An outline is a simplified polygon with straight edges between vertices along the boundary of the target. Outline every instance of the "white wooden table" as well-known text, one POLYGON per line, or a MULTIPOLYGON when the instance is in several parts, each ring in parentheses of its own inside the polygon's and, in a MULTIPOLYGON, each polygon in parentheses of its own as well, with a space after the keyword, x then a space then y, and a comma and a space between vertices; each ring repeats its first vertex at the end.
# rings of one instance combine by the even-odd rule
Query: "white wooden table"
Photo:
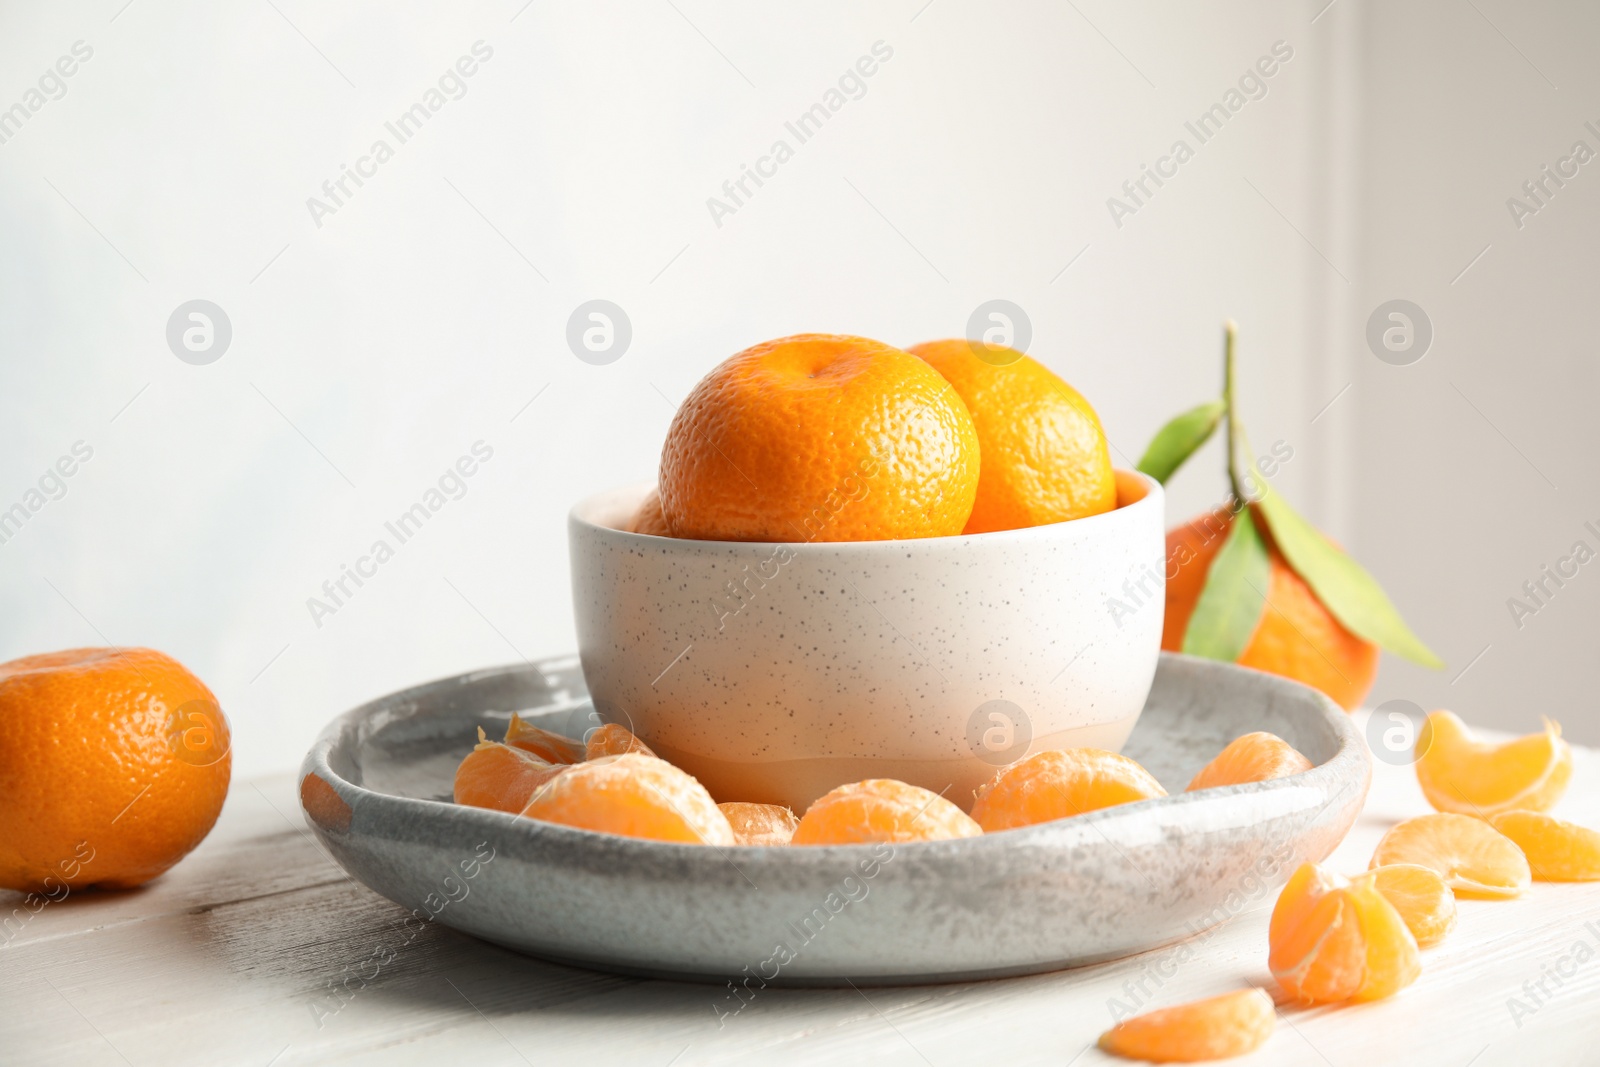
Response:
MULTIPOLYGON (((346 877, 315 844, 299 812, 292 775, 235 783, 216 831, 194 854, 154 884, 134 893, 76 895, 38 911, 0 950, 0 1063, 36 1065, 301 1064, 608 1064, 855 1063, 927 1065, 1115 1062, 1091 1045, 1111 1021, 1112 998, 1162 1006, 1252 983, 1267 984, 1265 931, 1273 890, 1223 926, 1189 943, 1113 963, 1050 975, 959 985, 852 990, 766 990, 721 1029, 715 1011, 727 989, 603 975, 528 959, 431 923, 408 945, 398 925, 402 910, 346 877), (350 988, 341 1010, 321 1017, 313 1005, 336 1005, 330 986, 350 988)), ((1248 1062, 1367 1067, 1386 1063, 1466 1065, 1600 1063, 1600 888, 1596 885, 1538 885, 1518 902, 1462 902, 1460 926, 1440 947, 1425 951, 1423 977, 1395 999, 1365 1006, 1283 1011, 1270 1042, 1248 1062), (1529 1009, 1513 1015, 1511 997, 1529 1009)), ((1366 810, 1331 862, 1347 874, 1363 869, 1379 835, 1396 820, 1427 811, 1410 769, 1379 764, 1366 810)), ((1579 750, 1572 787, 1557 814, 1600 827, 1600 752, 1579 750)), ((0 917, 19 905, 21 896, 0 891, 0 917)))

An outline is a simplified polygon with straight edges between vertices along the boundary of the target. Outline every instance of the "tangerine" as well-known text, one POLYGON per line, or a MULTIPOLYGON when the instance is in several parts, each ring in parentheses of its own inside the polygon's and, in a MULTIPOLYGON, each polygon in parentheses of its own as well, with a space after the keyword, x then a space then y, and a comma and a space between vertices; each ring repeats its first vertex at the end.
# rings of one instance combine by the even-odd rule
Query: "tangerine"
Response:
POLYGON ((972 511, 980 472, 979 443, 969 411, 935 370, 914 356, 880 342, 854 336, 803 334, 757 344, 724 361, 698 383, 674 417, 662 450, 659 489, 665 524, 679 537, 737 541, 859 541, 942 536, 961 533, 972 511))
POLYGON ((568 765, 549 762, 521 748, 504 743, 487 740, 480 727, 478 745, 459 763, 454 779, 453 794, 456 804, 520 813, 537 790, 568 765))
MULTIPOLYGON (((1346 629, 1282 557, 1263 522, 1256 522, 1268 550, 1270 572, 1262 614, 1248 643, 1236 661, 1241 665, 1288 677, 1321 690, 1347 711, 1356 708, 1371 689, 1376 676, 1379 648, 1346 629)), ((1167 532, 1168 570, 1162 649, 1181 653, 1188 624, 1203 589, 1211 563, 1226 539, 1234 518, 1209 513, 1167 532)))
POLYGON ((896 780, 874 779, 840 786, 813 802, 799 821, 790 841, 792 845, 825 845, 888 842, 895 843, 938 840, 976 836, 983 832, 977 823, 953 803, 931 791, 896 780))
POLYGON ((736 844, 730 824, 703 786, 689 774, 656 757, 635 753, 600 757, 565 769, 541 787, 521 812, 523 816, 576 828, 663 841, 724 846, 736 844))
POLYGON ((231 768, 231 731, 213 693, 170 655, 145 648, 81 648, 24 657, 0 665, 0 850, 0 888, 42 892, 56 885, 132 888, 159 876, 197 846, 213 827, 227 795, 231 768))
POLYGON ((1269 732, 1259 731, 1243 735, 1231 742, 1190 781, 1187 791, 1269 780, 1302 772, 1313 768, 1311 762, 1284 740, 1269 732))
POLYGON ((959 338, 914 345, 908 351, 926 361, 952 386, 971 415, 979 443, 980 467, 976 500, 963 532, 969 534, 1036 526, 1100 514, 1116 507, 1117 492, 1108 443, 1098 416, 1086 399, 1047 367, 1012 349, 959 338))
POLYGON ((585 742, 585 758, 592 760, 600 757, 635 753, 654 757, 655 753, 629 730, 620 724, 607 723, 592 731, 585 742))
POLYGON ((1396 909, 1370 879, 1347 883, 1312 864, 1304 864, 1290 877, 1276 902, 1269 926, 1269 966, 1274 977, 1290 996, 1303 1003, 1329 1003, 1347 1000, 1371 1000, 1389 996, 1413 982, 1420 972, 1420 957, 1414 936, 1396 909))
POLYGON ((1166 796, 1166 791, 1140 764, 1120 754, 1089 748, 1040 751, 1004 769, 980 789, 971 814, 987 833, 1064 818, 1111 806, 1166 796))
POLYGON ((582 742, 529 724, 517 714, 513 713, 504 738, 505 744, 523 750, 551 763, 560 764, 570 764, 580 762, 585 758, 585 747, 582 742))

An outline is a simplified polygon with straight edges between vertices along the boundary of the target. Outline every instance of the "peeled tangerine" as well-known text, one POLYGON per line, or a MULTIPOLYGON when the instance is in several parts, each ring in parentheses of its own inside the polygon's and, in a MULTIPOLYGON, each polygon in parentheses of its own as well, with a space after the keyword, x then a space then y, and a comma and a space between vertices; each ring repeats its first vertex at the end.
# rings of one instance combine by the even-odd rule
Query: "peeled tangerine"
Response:
POLYGON ((1600 881, 1600 832, 1537 812, 1527 811, 1512 811, 1498 814, 1491 820, 1494 828, 1515 843, 1524 853, 1534 879, 1542 881, 1600 881))
POLYGON ((1258 731, 1246 734, 1231 742, 1188 783, 1187 791, 1270 780, 1310 770, 1313 766, 1308 759, 1282 739, 1271 733, 1258 731))
POLYGON ((928 790, 892 779, 876 779, 840 786, 813 802, 800 820, 789 843, 793 845, 822 845, 889 842, 896 843, 972 837, 982 834, 981 826, 953 803, 928 790))
POLYGON ((1572 767, 1571 746, 1561 738, 1559 725, 1546 717, 1543 731, 1498 744, 1474 740, 1465 724, 1450 711, 1435 711, 1429 715, 1417 745, 1421 751, 1415 765, 1419 784, 1427 800, 1439 811, 1489 818, 1501 812, 1513 810, 1547 811, 1560 799, 1568 784, 1572 767))
POLYGON ((504 740, 506 744, 530 753, 552 764, 571 764, 580 762, 585 759, 584 745, 578 741, 528 724, 513 712, 504 740))
POLYGON ((1126 1058, 1157 1062, 1196 1062, 1244 1055, 1260 1047, 1272 1033, 1276 1018, 1274 1002, 1262 989, 1250 988, 1153 1011, 1126 1020, 1101 1035, 1098 1046, 1103 1050, 1126 1058))
POLYGON ((1125 803, 1167 796, 1164 789, 1139 763, 1113 752, 1089 748, 1041 751, 1003 770, 980 789, 971 814, 985 832, 1009 829, 1068 817, 1125 803))
POLYGON ((751 846, 789 846, 799 820, 787 806, 769 804, 740 802, 730 802, 717 805, 731 824, 737 844, 751 846))
POLYGON ((515 813, 521 812, 538 789, 566 769, 566 765, 552 763, 520 748, 487 739, 481 727, 478 732, 479 742, 458 767, 454 780, 454 800, 459 804, 515 813))
POLYGON ((1373 1000, 1394 994, 1415 980, 1421 969, 1417 942, 1399 913, 1370 878, 1348 883, 1314 864, 1304 864, 1292 875, 1279 897, 1269 924, 1269 966, 1275 979, 1291 997, 1307 1004, 1373 1000))
POLYGON ((656 756, 654 752, 625 727, 618 724, 605 724, 590 733, 585 744, 585 759, 591 760, 604 756, 619 755, 634 753, 650 756, 656 756))
POLYGON ((605 756, 565 768, 534 795, 520 814, 528 817, 582 829, 673 842, 722 845, 736 844, 733 830, 704 787, 689 774, 656 757, 633 753, 605 756))
POLYGON ((1532 877, 1528 860, 1516 843, 1486 822, 1468 816, 1449 813, 1435 813, 1409 819, 1392 827, 1378 843, 1370 864, 1372 868, 1401 863, 1419 864, 1438 872, 1458 897, 1504 899, 1519 896, 1530 885, 1532 877))
POLYGON ((1455 926, 1457 919, 1456 898, 1440 874, 1430 868, 1410 863, 1375 867, 1355 881, 1371 881, 1398 912, 1420 947, 1428 947, 1441 941, 1455 926))

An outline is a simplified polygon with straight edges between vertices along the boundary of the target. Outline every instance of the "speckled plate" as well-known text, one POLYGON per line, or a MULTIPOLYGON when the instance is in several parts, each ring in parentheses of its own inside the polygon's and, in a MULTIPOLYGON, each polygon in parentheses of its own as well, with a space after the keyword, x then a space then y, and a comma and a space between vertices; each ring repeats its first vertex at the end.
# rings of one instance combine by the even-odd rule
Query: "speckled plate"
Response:
POLYGON ((302 766, 301 798, 311 823, 332 854, 357 879, 416 914, 505 946, 549 959, 629 974, 759 984, 918 983, 1034 973, 1125 956, 1191 936, 1266 897, 1302 860, 1322 860, 1348 832, 1365 798, 1371 774, 1366 747, 1343 711, 1319 693, 1287 680, 1230 665, 1164 654, 1149 699, 1124 752, 1145 765, 1174 795, 979 838, 907 845, 727 849, 659 843, 587 832, 450 803, 454 767, 472 746, 479 724, 496 735, 514 712, 550 728, 580 733, 592 718, 576 658, 481 671, 402 691, 357 708, 329 725, 302 766), (1269 729, 1310 757, 1314 769, 1282 780, 1183 794, 1189 778, 1234 736, 1269 729))

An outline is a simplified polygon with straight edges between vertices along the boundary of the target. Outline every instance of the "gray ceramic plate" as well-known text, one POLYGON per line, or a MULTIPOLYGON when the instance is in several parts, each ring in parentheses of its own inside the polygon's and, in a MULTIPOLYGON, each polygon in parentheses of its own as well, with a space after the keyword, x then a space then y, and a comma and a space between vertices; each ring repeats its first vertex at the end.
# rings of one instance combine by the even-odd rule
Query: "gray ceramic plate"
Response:
POLYGON ((399 692, 353 710, 329 725, 302 766, 301 801, 322 841, 353 877, 417 914, 505 946, 549 959, 640 975, 795 984, 915 983, 1039 972, 1129 955, 1190 936, 1265 898, 1302 860, 1321 860, 1341 841, 1363 804, 1371 774, 1365 746, 1343 711, 1319 693, 1287 680, 1230 665, 1164 654, 1146 707, 1125 750, 1176 795, 974 839, 901 845, 732 849, 659 843, 583 831, 449 803, 454 767, 473 745, 479 724, 496 737, 513 711, 548 727, 576 733, 593 722, 576 658, 476 672, 399 692), (1253 730, 1274 731, 1312 759, 1313 770, 1275 781, 1182 794, 1190 777, 1234 737, 1253 730))

